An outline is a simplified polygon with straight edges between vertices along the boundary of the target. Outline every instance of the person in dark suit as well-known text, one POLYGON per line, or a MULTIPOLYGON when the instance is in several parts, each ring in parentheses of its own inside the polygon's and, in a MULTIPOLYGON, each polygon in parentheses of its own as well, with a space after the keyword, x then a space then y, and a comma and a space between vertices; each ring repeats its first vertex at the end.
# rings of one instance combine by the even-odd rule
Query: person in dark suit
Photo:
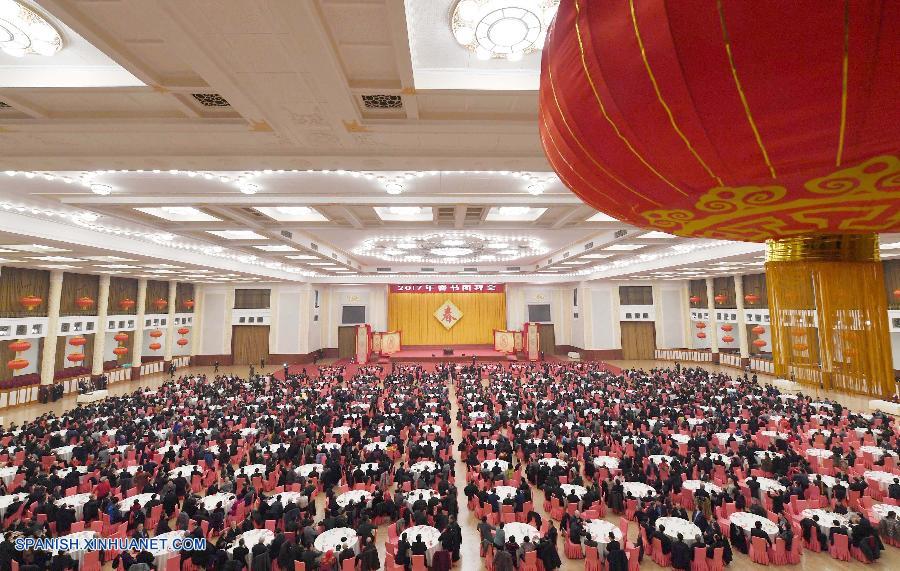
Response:
POLYGON ((233 559, 240 562, 243 568, 246 564, 247 557, 249 553, 249 549, 246 547, 245 542, 243 538, 238 541, 238 545, 233 549, 233 559))
POLYGON ((767 545, 771 547, 772 542, 771 539, 766 532, 762 529, 762 522, 756 521, 750 533, 751 538, 754 537, 760 537, 766 540, 767 545))
POLYGON ((653 532, 653 538, 659 539, 662 546, 663 553, 667 554, 671 553, 672 544, 671 540, 665 533, 665 527, 661 524, 658 529, 653 532))
POLYGON ((671 558, 672 568, 684 571, 689 571, 691 566, 692 554, 692 550, 685 542, 682 534, 678 533, 676 541, 672 543, 671 552, 671 558))
POLYGON ((835 535, 844 535, 849 537, 849 530, 839 520, 835 519, 832 523, 832 525, 829 530, 828 538, 831 545, 835 544, 835 535))

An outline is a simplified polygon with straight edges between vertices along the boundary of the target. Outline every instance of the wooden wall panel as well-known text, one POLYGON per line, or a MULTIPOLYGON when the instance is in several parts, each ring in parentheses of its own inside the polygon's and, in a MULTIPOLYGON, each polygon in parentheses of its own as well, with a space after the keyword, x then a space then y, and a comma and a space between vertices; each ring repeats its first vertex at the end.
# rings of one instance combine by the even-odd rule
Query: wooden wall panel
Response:
POLYGON ((99 276, 95 275, 65 272, 63 276, 60 303, 60 316, 86 315, 96 315, 99 291, 99 276), (93 300, 93 304, 84 309, 79 308, 75 301, 83 296, 93 300))
POLYGON ((540 351, 542 351, 545 356, 549 356, 555 354, 556 349, 555 338, 555 330, 553 324, 538 324, 539 344, 540 351))
POLYGON ((19 317, 46 316, 49 293, 50 271, 4 266, 0 270, 0 317, 6 318, 19 317), (27 311, 20 303, 19 299, 27 295, 33 295, 43 299, 42 303, 31 311, 27 311))
POLYGON ((745 308, 750 309, 763 309, 768 308, 766 276, 763 272, 760 274, 743 275, 743 292, 745 297, 750 294, 755 294, 759 298, 757 302, 752 304, 745 302, 745 308))
POLYGON ((701 279, 702 280, 690 280, 689 285, 689 297, 692 297, 696 296, 700 298, 697 303, 691 303, 689 307, 696 308, 707 308, 708 305, 707 300, 706 281, 701 279))
POLYGON ((883 264, 885 287, 889 309, 900 309, 900 297, 893 294, 896 291, 900 292, 900 260, 885 260, 883 264))
MULTIPOLYGON (((9 339, 7 340, 0 341, 0 381, 5 381, 12 379, 14 371, 11 370, 5 365, 10 361, 16 358, 16 353, 9 348, 9 345, 17 339, 9 339)), ((33 345, 39 342, 37 340, 28 340, 33 345)))
POLYGON ((338 326, 338 356, 341 358, 349 358, 354 356, 356 347, 356 326, 338 326))
POLYGON ((130 278, 112 277, 110 281, 110 285, 108 301, 108 314, 133 315, 137 314, 137 302, 138 280, 130 278), (127 310, 122 309, 119 303, 126 298, 136 302, 127 310))
POLYGON ((653 305, 652 286, 619 286, 620 305, 653 305))
POLYGON ((145 313, 150 314, 168 313, 168 306, 158 309, 154 302, 159 299, 168 301, 169 287, 168 282, 163 281, 149 280, 147 283, 147 294, 145 306, 145 313))
POLYGON ((656 347, 655 326, 653 322, 620 322, 622 347, 622 359, 642 360, 653 359, 656 347))
POLYGON ((66 353, 76 353, 75 347, 68 345, 68 339, 64 336, 60 335, 57 339, 55 358, 55 370, 59 371, 63 369, 78 366, 91 367, 92 361, 94 341, 95 334, 80 334, 86 339, 86 343, 78 348, 77 352, 82 352, 85 356, 85 360, 77 363, 70 362, 66 358, 66 353))
POLYGON ((178 282, 176 289, 176 312, 181 313, 193 313, 193 308, 189 308, 184 305, 184 301, 191 300, 196 301, 194 288, 194 284, 190 283, 186 283, 178 282))
POLYGON ((267 289, 236 289, 235 294, 234 309, 266 309, 270 308, 270 298, 271 290, 267 289))
POLYGON ((734 280, 733 276, 726 276, 722 277, 716 277, 713 281, 713 293, 714 297, 720 295, 725 295, 725 300, 721 303, 716 302, 714 307, 722 309, 733 309, 737 307, 735 297, 735 293, 734 280))
POLYGON ((235 365, 259 365, 261 359, 268 359, 269 353, 269 326, 233 326, 232 345, 232 353, 235 365))

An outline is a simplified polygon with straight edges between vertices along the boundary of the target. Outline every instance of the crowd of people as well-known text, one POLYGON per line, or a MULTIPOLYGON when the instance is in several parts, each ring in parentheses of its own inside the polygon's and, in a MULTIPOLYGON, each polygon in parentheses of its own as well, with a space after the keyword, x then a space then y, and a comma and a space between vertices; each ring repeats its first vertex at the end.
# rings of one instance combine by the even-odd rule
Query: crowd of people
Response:
POLYGON ((78 407, 58 416, 48 413, 22 425, 4 427, 0 450, 0 569, 98 569, 105 560, 126 571, 193 568, 264 571, 293 569, 299 562, 306 570, 450 569, 463 558, 464 526, 475 528, 485 566, 496 571, 561 567, 564 558, 606 563, 610 571, 634 570, 646 555, 661 564, 687 570, 701 557, 714 569, 745 552, 755 561, 794 562, 807 550, 828 550, 834 557, 875 561, 886 547, 900 545, 900 476, 895 419, 880 413, 862 414, 800 394, 785 394, 750 377, 734 377, 693 367, 619 371, 598 363, 329 365, 242 378, 227 374, 185 375, 148 389, 78 407), (109 552, 15 550, 17 537, 61 537, 76 534, 126 538, 185 537, 206 540, 206 549, 178 552, 137 550, 109 552), (465 474, 462 499, 457 490, 457 474, 465 474))

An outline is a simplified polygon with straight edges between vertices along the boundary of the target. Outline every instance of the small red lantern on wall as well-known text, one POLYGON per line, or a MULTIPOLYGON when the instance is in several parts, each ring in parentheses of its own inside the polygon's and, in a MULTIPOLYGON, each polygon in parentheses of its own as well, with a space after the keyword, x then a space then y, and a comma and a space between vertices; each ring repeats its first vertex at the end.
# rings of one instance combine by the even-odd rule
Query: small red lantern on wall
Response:
POLYGON ((726 335, 722 337, 722 341, 725 343, 731 343, 734 341, 734 337, 733 337, 729 335, 726 335))
POLYGON ((192 299, 188 299, 183 301, 183 306, 188 309, 193 309, 195 305, 195 301, 192 299))
POLYGON ((160 298, 154 300, 153 303, 157 310, 161 310, 165 308, 168 304, 168 301, 164 299, 160 298))
POLYGON ((897 299, 900 299, 900 289, 895 289, 893 292, 893 296, 897 299))
POLYGON ((76 347, 85 345, 87 341, 85 337, 79 336, 70 339, 68 343, 73 346, 77 346, 76 347))
POLYGON ((800 343, 795 343, 793 346, 795 350, 800 351, 805 351, 809 348, 806 344, 800 343))
POLYGON ((122 356, 127 354, 128 353, 128 349, 129 348, 120 346, 113 349, 113 353, 118 356, 122 356))
POLYGON ((32 347, 31 343, 25 340, 20 339, 9 344, 8 347, 11 351, 17 352, 17 353, 26 351, 32 347))
POLYGON ((94 305, 94 300, 87 296, 81 296, 75 300, 75 304, 82 310, 86 310, 94 305))
POLYGON ((768 344, 765 340, 761 339, 756 339, 751 343, 755 346, 759 348, 763 347, 768 344))
POLYGON ((184 338, 180 338, 175 342, 180 346, 184 346, 188 344, 188 339, 184 338))
POLYGON ((701 329, 705 329, 707 326, 708 325, 704 322, 697 322, 696 324, 696 328, 701 329))
POLYGON ((730 324, 724 324, 721 326, 721 330, 725 332, 730 332, 733 330, 733 326, 730 324))
POLYGON ((187 335, 190 331, 190 329, 186 327, 182 327, 177 330, 177 332, 178 334, 183 335, 187 335))
POLYGON ((129 338, 128 334, 123 332, 118 332, 113 338, 114 340, 121 343, 126 342, 129 338))
POLYGON ((760 335, 765 333, 765 328, 760 325, 755 325, 751 330, 751 332, 755 334, 760 335))
POLYGON ((758 295, 751 293, 744 296, 744 300, 749 304, 754 304, 758 302, 760 298, 758 295))
POLYGON ((136 302, 132 299, 127 297, 118 302, 119 308, 124 311, 128 311, 134 307, 136 302))
POLYGON ((159 350, 161 348, 161 344, 157 342, 152 342, 154 343, 150 343, 148 347, 152 350, 155 351, 159 350))
POLYGON ((154 330, 149 333, 150 337, 155 339, 160 338, 163 334, 163 332, 159 330, 154 330))
POLYGON ((11 370, 20 370, 25 368, 29 366, 29 361, 22 359, 17 358, 12 360, 8 361, 7 368, 11 370))
POLYGON ((689 301, 694 304, 699 303, 701 299, 699 296, 694 295, 689 298, 689 301))
POLYGON ((718 294, 713 297, 714 301, 718 304, 724 304, 727 299, 726 295, 722 294, 718 294))
POLYGON ((791 334, 795 337, 800 338, 805 337, 806 333, 804 329, 800 328, 794 328, 791 330, 791 334))
POLYGON ((20 303, 26 310, 31 311, 43 303, 43 299, 37 296, 33 295, 27 295, 20 298, 19 301, 20 303))
POLYGON ((706 333, 701 331, 697 333, 697 338, 701 339, 705 339, 706 337, 706 333))
POLYGON ((72 353, 66 356, 67 360, 74 363, 75 362, 80 362, 84 360, 86 356, 82 353, 72 353))

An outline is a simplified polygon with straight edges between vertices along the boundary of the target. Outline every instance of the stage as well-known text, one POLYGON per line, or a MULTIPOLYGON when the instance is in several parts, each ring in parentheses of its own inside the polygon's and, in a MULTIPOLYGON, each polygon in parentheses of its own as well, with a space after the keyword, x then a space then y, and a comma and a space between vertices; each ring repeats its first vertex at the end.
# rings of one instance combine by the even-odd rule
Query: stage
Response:
POLYGON ((387 362, 471 362, 473 356, 479 361, 517 361, 516 356, 494 350, 491 345, 455 345, 448 347, 453 349, 453 355, 444 355, 445 346, 420 345, 403 347, 400 351, 388 356, 376 357, 376 361, 387 362))

